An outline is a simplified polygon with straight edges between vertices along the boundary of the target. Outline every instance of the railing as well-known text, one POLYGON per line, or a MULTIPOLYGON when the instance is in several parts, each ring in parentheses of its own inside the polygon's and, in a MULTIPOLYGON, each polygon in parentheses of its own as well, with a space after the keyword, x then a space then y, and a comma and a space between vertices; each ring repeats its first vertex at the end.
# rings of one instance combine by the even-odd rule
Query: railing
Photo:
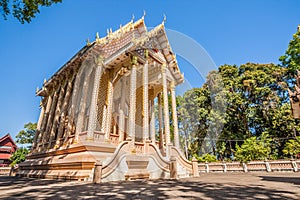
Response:
POLYGON ((9 175, 10 173, 11 167, 0 167, 0 175, 9 175))
POLYGON ((274 171, 292 171, 296 172, 300 170, 300 160, 275 160, 273 161, 252 161, 248 163, 231 162, 225 163, 227 162, 217 163, 219 162, 207 163, 200 163, 198 164, 198 168, 199 172, 231 172, 236 171, 245 172, 252 171, 250 172, 263 171, 271 172, 274 171))

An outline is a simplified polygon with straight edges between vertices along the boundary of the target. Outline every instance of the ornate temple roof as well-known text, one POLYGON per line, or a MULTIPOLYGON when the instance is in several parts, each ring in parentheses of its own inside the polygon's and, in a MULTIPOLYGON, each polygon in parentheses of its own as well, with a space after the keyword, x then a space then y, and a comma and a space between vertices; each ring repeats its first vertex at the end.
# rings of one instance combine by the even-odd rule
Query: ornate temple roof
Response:
POLYGON ((134 22, 133 19, 124 26, 120 25, 119 29, 113 32, 112 29, 107 30, 107 35, 101 38, 100 38, 98 32, 94 41, 87 41, 87 44, 54 74, 49 80, 45 80, 42 89, 37 91, 36 95, 43 96, 44 88, 54 84, 53 82, 60 77, 65 75, 70 68, 79 64, 89 55, 93 54, 100 55, 104 58, 104 62, 107 68, 111 68, 118 64, 122 58, 122 54, 124 59, 126 53, 137 49, 148 49, 150 56, 154 57, 158 62, 167 64, 175 80, 176 85, 183 82, 183 75, 180 71, 177 62, 175 54, 173 53, 168 40, 164 24, 165 20, 160 24, 148 32, 143 16, 142 18, 134 22))

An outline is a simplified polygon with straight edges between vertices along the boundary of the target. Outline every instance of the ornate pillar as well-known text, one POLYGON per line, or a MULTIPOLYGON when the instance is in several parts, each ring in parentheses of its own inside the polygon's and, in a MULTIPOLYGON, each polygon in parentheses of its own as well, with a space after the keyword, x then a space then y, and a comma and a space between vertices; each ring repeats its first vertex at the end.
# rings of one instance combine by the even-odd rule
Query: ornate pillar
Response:
POLYGON ((108 83, 108 87, 107 102, 106 118, 106 129, 105 138, 108 142, 110 136, 112 120, 112 114, 113 98, 113 84, 111 78, 110 79, 108 83))
POLYGON ((103 58, 101 57, 99 57, 97 61, 96 72, 94 81, 94 85, 92 93, 92 97, 91 101, 89 117, 88 128, 87 139, 89 140, 93 140, 94 138, 94 131, 96 130, 97 114, 97 108, 96 110, 97 105, 97 101, 99 88, 101 79, 103 64, 103 58))
MULTIPOLYGON (((51 95, 50 94, 47 98, 47 103, 46 108, 44 114, 43 120, 41 125, 40 134, 40 135, 37 142, 38 146, 43 143, 44 139, 42 138, 44 138, 46 134, 45 134, 47 122, 48 120, 50 110, 52 103, 53 96, 51 95)), ((40 151, 40 149, 37 150, 40 151)))
MULTIPOLYGON (((80 109, 76 124, 76 132, 77 138, 79 135, 83 130, 85 112, 87 103, 87 99, 89 86, 90 80, 89 82, 90 76, 90 74, 92 70, 92 67, 90 67, 90 70, 86 73, 85 73, 83 86, 82 92, 82 96, 80 100, 80 109)), ((83 67, 85 67, 84 65, 83 67)))
POLYGON ((47 121, 46 130, 43 137, 43 147, 48 140, 49 143, 50 132, 52 127, 54 115, 55 113, 55 109, 57 104, 58 96, 60 89, 60 87, 58 87, 54 93, 53 98, 53 99, 50 110, 48 119, 47 121))
POLYGON ((133 56, 132 61, 132 66, 130 78, 130 94, 129 99, 130 103, 129 114, 129 136, 132 140, 133 145, 135 141, 135 122, 136 104, 136 87, 137 65, 137 57, 135 56, 133 56))
POLYGON ((51 128, 49 141, 48 146, 49 150, 52 147, 53 141, 55 138, 56 132, 58 127, 57 127, 59 122, 59 118, 61 113, 61 107, 65 92, 65 83, 63 83, 60 90, 58 100, 55 108, 53 124, 51 128))
POLYGON ((40 137, 41 137, 41 127, 44 115, 45 109, 44 105, 43 104, 42 99, 40 103, 41 110, 39 118, 37 125, 36 134, 35 134, 32 147, 32 151, 35 150, 37 143, 38 142, 40 137))
POLYGON ((163 128, 163 122, 162 118, 163 114, 162 109, 162 103, 161 99, 162 101, 161 93, 159 93, 157 99, 158 97, 158 113, 159 129, 159 137, 160 139, 159 144, 159 148, 162 149, 164 144, 163 128))
POLYGON ((166 140, 166 145, 167 147, 170 143, 170 123, 169 116, 168 99, 168 91, 167 87, 166 70, 166 66, 164 63, 162 66, 162 75, 163 93, 164 111, 164 124, 166 140))
POLYGON ((79 135, 74 131, 76 131, 75 120, 75 105, 77 105, 80 88, 80 83, 82 78, 82 74, 83 72, 82 68, 76 68, 74 71, 75 80, 74 85, 72 90, 71 101, 70 99, 71 106, 67 116, 67 125, 65 133, 63 144, 64 146, 67 145, 70 139, 69 136, 73 135, 74 133, 74 140, 71 142, 77 143, 79 135))
POLYGON ((105 134, 106 132, 106 125, 107 115, 106 117, 107 113, 107 104, 106 102, 103 108, 102 124, 101 132, 105 134))
POLYGON ((124 76, 121 80, 121 85, 122 83, 121 90, 121 98, 119 110, 119 142, 125 141, 124 140, 125 124, 125 116, 124 112, 125 106, 125 85, 126 81, 124 76))
POLYGON ((68 81, 67 86, 67 87, 63 103, 61 110, 61 113, 59 125, 57 133, 57 136, 55 148, 57 148, 61 145, 61 141, 60 140, 63 135, 64 130, 65 126, 67 111, 71 95, 73 84, 74 76, 68 81))
POLYGON ((171 83, 171 93, 172 109, 173 124, 174 128, 174 143, 175 147, 179 148, 179 141, 178 124, 177 113, 176 106, 176 102, 175 89, 175 85, 173 81, 171 83))
POLYGON ((143 67, 143 116, 143 140, 144 142, 148 140, 149 140, 149 116, 148 93, 148 62, 147 60, 145 64, 143 67))
POLYGON ((150 135, 152 143, 156 144, 154 143, 156 143, 155 138, 155 106, 154 99, 152 99, 151 102, 151 113, 150 128, 150 135))

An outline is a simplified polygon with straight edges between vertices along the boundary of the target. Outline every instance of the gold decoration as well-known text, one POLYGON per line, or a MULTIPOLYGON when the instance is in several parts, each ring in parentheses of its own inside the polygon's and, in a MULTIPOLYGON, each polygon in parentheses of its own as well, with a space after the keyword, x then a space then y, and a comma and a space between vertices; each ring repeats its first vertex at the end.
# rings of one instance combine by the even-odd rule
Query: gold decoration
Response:
POLYGON ((87 38, 86 42, 86 46, 90 46, 91 44, 89 38, 87 38))
POLYGON ((137 56, 133 56, 131 62, 132 65, 137 65, 138 61, 137 56))
POLYGON ((149 56, 149 52, 146 48, 144 54, 145 54, 145 58, 148 58, 149 56))
POLYGON ((100 39, 99 34, 100 33, 96 32, 96 42, 99 43, 100 43, 100 39))
POLYGON ((166 15, 164 13, 164 18, 163 19, 162 24, 163 26, 165 22, 166 24, 166 15))

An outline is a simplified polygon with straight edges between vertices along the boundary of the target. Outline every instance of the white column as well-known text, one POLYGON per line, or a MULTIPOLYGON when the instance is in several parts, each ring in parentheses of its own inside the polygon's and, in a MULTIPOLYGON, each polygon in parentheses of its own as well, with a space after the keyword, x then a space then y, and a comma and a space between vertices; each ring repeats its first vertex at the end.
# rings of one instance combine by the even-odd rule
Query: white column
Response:
POLYGON ((174 82, 172 82, 171 85, 171 93, 172 109, 173 124, 174 128, 174 143, 175 147, 179 148, 179 140, 178 125, 177 112, 176 108, 176 104, 175 87, 174 82))
POLYGON ((106 132, 105 137, 106 141, 108 141, 110 136, 112 120, 112 114, 113 98, 113 85, 112 80, 109 80, 108 85, 108 89, 107 100, 108 104, 107 102, 106 118, 107 116, 106 123, 106 132))
POLYGON ((102 61, 101 59, 101 63, 98 64, 96 68, 96 72, 94 80, 94 85, 92 93, 92 97, 91 101, 89 117, 88 127, 87 140, 93 140, 94 138, 94 131, 96 130, 97 114, 97 105, 96 107, 97 101, 99 88, 101 79, 102 71, 102 61))
POLYGON ((55 110, 53 124, 50 133, 50 137, 48 147, 49 149, 52 148, 52 144, 56 142, 52 141, 55 140, 55 136, 57 132, 56 132, 58 127, 59 119, 61 112, 61 107, 65 92, 65 83, 62 84, 59 95, 57 104, 55 108, 54 108, 55 110))
MULTIPOLYGON (((86 107, 87 103, 87 99, 89 87, 89 81, 91 69, 87 72, 89 73, 85 73, 83 86, 82 91, 82 95, 80 101, 81 101, 80 106, 79 114, 78 115, 76 125, 76 134, 77 138, 78 136, 83 130, 84 120, 86 107)), ((84 65, 83 67, 85 67, 84 65)))
POLYGON ((48 119, 47 121, 46 130, 44 134, 43 141, 43 147, 46 142, 49 142, 51 127, 52 129, 53 120, 55 112, 55 110, 57 103, 58 98, 60 89, 60 87, 58 87, 54 93, 53 98, 53 99, 50 110, 48 119))
MULTIPOLYGON (((41 136, 37 139, 39 140, 37 142, 39 147, 40 143, 43 143, 45 135, 46 127, 49 115, 50 110, 52 103, 52 99, 53 99, 52 95, 50 95, 47 97, 47 101, 46 110, 45 109, 43 120, 41 125, 40 134, 41 136)), ((38 151, 40 150, 39 148, 38 151)))
POLYGON ((152 143, 156 144, 154 143, 156 143, 155 138, 155 108, 154 99, 152 99, 151 102, 151 114, 150 129, 151 139, 152 143))
POLYGON ((146 61, 145 65, 143 67, 143 139, 144 141, 149 140, 149 116, 148 93, 148 61, 146 61))
POLYGON ((168 91, 167 87, 166 70, 166 64, 162 65, 162 75, 163 93, 164 111, 164 124, 166 140, 166 145, 167 147, 170 143, 170 123, 169 116, 168 99, 168 91))
POLYGON ((125 106, 125 87, 126 81, 124 76, 122 79, 121 77, 121 82, 122 86, 121 87, 121 98, 119 110, 119 142, 125 141, 124 140, 125 124, 125 116, 124 112, 125 106))
POLYGON ((37 125, 36 133, 35 134, 33 143, 32 148, 33 151, 35 149, 38 142, 41 136, 41 127, 44 115, 45 109, 44 105, 43 104, 42 99, 40 103, 41 109, 41 110, 39 118, 37 125))
POLYGON ((70 99, 72 91, 74 77, 75 76, 71 77, 67 84, 66 94, 65 95, 61 111, 60 121, 59 126, 57 133, 57 136, 55 148, 59 147, 61 144, 60 140, 63 135, 63 133, 65 126, 67 112, 70 99))
POLYGON ((164 144, 164 140, 163 127, 163 122, 162 115, 163 117, 162 107, 162 103, 161 99, 162 101, 161 93, 159 93, 158 96, 158 113, 159 129, 159 137, 160 139, 159 144, 159 148, 162 149, 164 144))
POLYGON ((129 101, 130 106, 129 111, 129 136, 132 140, 133 145, 135 141, 135 122, 136 104, 136 79, 137 71, 136 67, 137 61, 137 57, 134 56, 132 62, 132 66, 130 78, 130 92, 129 101))
POLYGON ((101 132, 105 134, 106 132, 106 125, 107 115, 106 117, 107 111, 107 105, 105 102, 103 109, 102 124, 101 132))

